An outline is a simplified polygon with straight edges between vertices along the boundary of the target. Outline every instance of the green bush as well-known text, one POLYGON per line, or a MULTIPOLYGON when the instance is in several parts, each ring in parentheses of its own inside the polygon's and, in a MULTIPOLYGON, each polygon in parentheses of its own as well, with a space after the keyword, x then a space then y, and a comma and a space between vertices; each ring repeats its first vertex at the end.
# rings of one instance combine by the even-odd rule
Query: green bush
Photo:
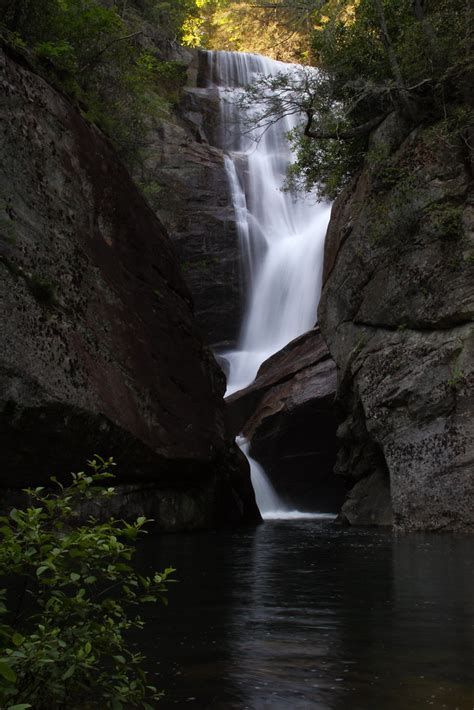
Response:
POLYGON ((143 656, 129 649, 126 637, 131 628, 143 628, 143 622, 133 611, 140 603, 166 601, 166 585, 174 569, 170 568, 149 577, 138 574, 131 565, 136 540, 145 530, 146 518, 140 517, 133 524, 113 519, 103 523, 91 516, 85 523, 78 521, 78 511, 85 506, 104 505, 114 493, 114 488, 101 485, 114 476, 109 472, 114 462, 96 457, 89 464, 90 472, 72 473, 72 484, 64 486, 52 477, 58 491, 52 492, 43 488, 27 489, 30 505, 24 510, 13 509, 8 516, 1 517, 0 575, 8 585, 20 590, 16 607, 8 607, 6 590, 0 591, 0 609, 4 622, 0 627, 0 707, 12 710, 52 710, 95 707, 119 710, 125 706, 151 708, 147 700, 158 700, 162 694, 149 684, 142 668, 143 656))

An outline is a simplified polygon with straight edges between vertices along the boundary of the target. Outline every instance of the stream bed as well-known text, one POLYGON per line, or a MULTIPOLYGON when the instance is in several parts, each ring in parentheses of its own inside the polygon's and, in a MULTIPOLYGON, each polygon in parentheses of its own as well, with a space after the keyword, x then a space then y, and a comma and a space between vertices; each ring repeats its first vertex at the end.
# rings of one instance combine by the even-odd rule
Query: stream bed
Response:
POLYGON ((154 682, 167 693, 159 709, 182 707, 199 708, 361 710, 416 710, 427 708, 470 710, 474 707, 473 661, 474 657, 474 565, 471 536, 449 534, 398 534, 382 530, 340 528, 329 520, 269 520, 259 527, 228 531, 171 535, 150 534, 140 547, 138 561, 144 571, 173 565, 180 583, 170 586, 168 607, 146 605, 141 611, 147 625, 139 640, 154 682))

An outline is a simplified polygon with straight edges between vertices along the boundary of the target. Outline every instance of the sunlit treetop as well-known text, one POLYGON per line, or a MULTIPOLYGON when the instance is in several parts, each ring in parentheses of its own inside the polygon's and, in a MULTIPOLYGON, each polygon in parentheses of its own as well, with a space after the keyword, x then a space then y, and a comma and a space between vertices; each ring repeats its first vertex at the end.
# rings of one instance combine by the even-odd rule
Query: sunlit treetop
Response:
POLYGON ((309 39, 315 22, 315 12, 320 9, 321 0, 277 0, 270 2, 263 0, 195 0, 198 12, 188 18, 183 26, 183 41, 191 46, 200 46, 213 49, 259 53, 284 61, 308 62, 310 47, 309 39))

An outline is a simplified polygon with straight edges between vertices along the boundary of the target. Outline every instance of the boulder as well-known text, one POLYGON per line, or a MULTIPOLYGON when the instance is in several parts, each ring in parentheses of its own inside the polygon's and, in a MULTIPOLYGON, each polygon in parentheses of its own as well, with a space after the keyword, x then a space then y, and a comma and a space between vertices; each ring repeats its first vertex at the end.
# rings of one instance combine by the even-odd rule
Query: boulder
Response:
POLYGON ((2 131, 0 170, 1 295, 2 349, 0 356, 0 485, 5 489, 46 483, 50 475, 80 469, 94 453, 116 457, 119 482, 124 485, 125 507, 131 510, 134 490, 143 500, 145 488, 149 511, 161 526, 174 529, 211 526, 227 521, 254 521, 259 518, 246 464, 226 430, 223 399, 225 380, 201 337, 193 317, 190 294, 183 281, 172 243, 101 132, 82 118, 78 110, 10 50, 1 51, 2 131), (163 500, 172 501, 173 513, 160 513, 163 500))
POLYGON ((333 475, 337 447, 336 442, 337 421, 335 412, 336 368, 317 327, 294 340, 262 364, 254 384, 226 398, 231 431, 240 432, 251 442, 250 453, 264 468, 280 496, 291 506, 323 512, 338 510, 345 490, 344 482, 333 475))
POLYGON ((346 418, 339 431, 342 441, 337 468, 354 487, 341 515, 353 523, 389 522, 387 498, 390 494, 394 523, 399 529, 474 530, 474 197, 468 147, 459 135, 447 133, 446 123, 410 130, 394 113, 371 137, 371 149, 362 172, 335 202, 326 243, 324 284, 319 310, 319 324, 339 371, 338 400, 342 403, 346 418))

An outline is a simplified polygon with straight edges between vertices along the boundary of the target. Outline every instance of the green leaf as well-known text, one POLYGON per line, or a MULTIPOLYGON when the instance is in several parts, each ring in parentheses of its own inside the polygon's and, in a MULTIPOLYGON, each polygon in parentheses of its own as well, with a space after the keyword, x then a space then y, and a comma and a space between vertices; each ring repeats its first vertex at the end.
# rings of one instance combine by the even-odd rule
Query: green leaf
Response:
POLYGON ((0 660, 0 675, 10 682, 15 683, 17 676, 14 670, 5 662, 0 660))
POLYGON ((26 710, 33 707, 31 704, 27 703, 22 703, 24 704, 19 704, 12 706, 8 706, 7 710, 26 710))
POLYGON ((17 632, 15 632, 12 637, 12 641, 14 645, 18 647, 19 646, 23 643, 24 640, 24 636, 23 636, 17 632))
POLYGON ((91 643, 88 641, 87 641, 84 647, 84 650, 86 655, 90 654, 90 653, 92 649, 91 643))
POLYGON ((79 574, 72 572, 70 575, 70 577, 71 581, 75 582, 79 580, 80 580, 81 576, 79 574))
POLYGON ((68 668, 62 676, 62 680, 66 680, 71 677, 74 674, 75 670, 75 666, 73 665, 68 668))
POLYGON ((49 569, 48 567, 43 565, 38 568, 37 569, 36 574, 38 577, 40 576, 49 569))

